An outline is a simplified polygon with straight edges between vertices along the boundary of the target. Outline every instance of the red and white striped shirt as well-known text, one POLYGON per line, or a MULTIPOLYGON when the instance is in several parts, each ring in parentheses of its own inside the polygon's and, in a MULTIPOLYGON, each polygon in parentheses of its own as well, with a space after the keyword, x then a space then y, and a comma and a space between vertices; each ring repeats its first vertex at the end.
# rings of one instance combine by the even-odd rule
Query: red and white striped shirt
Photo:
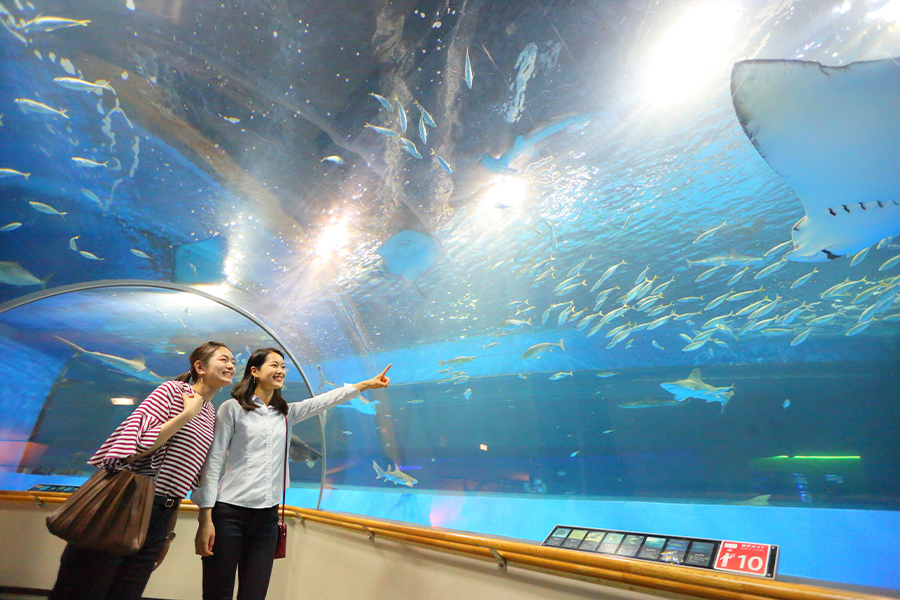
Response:
POLYGON ((214 435, 215 410, 211 403, 205 402, 200 412, 189 421, 164 444, 152 454, 129 463, 125 460, 146 451, 155 443, 163 424, 180 414, 184 409, 182 394, 194 392, 188 383, 169 381, 161 385, 149 395, 113 433, 88 462, 94 466, 116 470, 126 468, 141 475, 156 476, 156 494, 184 498, 198 483, 200 470, 203 465, 214 435))

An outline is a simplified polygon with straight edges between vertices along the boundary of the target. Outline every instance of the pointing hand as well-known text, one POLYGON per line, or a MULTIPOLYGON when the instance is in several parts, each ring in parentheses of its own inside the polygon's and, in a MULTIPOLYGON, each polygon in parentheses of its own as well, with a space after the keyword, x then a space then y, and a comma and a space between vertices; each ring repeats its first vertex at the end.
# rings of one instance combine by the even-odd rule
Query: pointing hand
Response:
POLYGON ((386 376, 387 371, 391 368, 392 364, 389 364, 380 374, 370 379, 354 384, 353 385, 361 392, 373 389, 380 389, 388 387, 390 383, 390 378, 386 376))

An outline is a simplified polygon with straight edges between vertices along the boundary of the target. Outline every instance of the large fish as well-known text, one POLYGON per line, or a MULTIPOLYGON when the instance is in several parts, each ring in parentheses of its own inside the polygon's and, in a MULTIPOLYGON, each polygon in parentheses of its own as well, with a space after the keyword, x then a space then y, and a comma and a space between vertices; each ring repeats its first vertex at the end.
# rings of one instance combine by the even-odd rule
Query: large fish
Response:
POLYGON ((24 286, 39 285, 44 288, 51 275, 43 279, 39 279, 16 262, 2 261, 0 264, 0 283, 18 286, 24 286))
POLYGON ((158 383, 164 382, 163 378, 149 370, 145 364, 143 358, 127 359, 112 355, 87 350, 73 343, 58 336, 54 337, 74 349, 77 354, 82 354, 95 360, 107 367, 111 369, 140 380, 158 383))
POLYGON ((839 67, 828 67, 816 62, 789 60, 749 60, 736 63, 732 71, 731 92, 736 114, 747 136, 772 169, 786 180, 798 195, 807 214, 792 227, 793 249, 785 255, 789 261, 816 262, 856 253, 886 237, 900 233, 900 94, 900 59, 891 59, 858 62, 839 67))
POLYGON ((719 402, 721 405, 721 410, 723 413, 727 403, 733 395, 733 386, 725 387, 716 387, 708 385, 701 380, 700 369, 694 369, 686 379, 671 382, 661 383, 660 386, 668 392, 674 394, 674 401, 681 402, 690 398, 702 399, 708 402, 719 402))
POLYGON ((399 470, 399 468, 394 465, 389 464, 387 471, 381 469, 377 463, 373 460, 373 467, 376 472, 376 479, 382 479, 387 482, 391 482, 397 485, 404 485, 408 487, 412 487, 419 481, 406 474, 399 470))

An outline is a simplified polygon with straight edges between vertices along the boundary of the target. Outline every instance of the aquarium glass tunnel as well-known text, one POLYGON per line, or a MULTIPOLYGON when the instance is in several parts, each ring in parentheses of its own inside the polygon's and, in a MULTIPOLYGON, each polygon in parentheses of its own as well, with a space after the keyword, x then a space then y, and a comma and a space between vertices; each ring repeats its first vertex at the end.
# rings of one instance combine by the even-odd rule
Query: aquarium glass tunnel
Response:
POLYGON ((161 383, 187 370, 190 350, 210 339, 226 343, 242 367, 254 348, 281 347, 289 360, 285 397, 292 402, 370 377, 391 363, 391 384, 294 427, 288 504, 538 541, 559 524, 780 545, 779 576, 900 591, 900 237, 900 105, 900 0, 422 0, 1 0, 0 23, 0 489, 24 491, 36 485, 77 485, 92 473, 86 460, 125 416, 161 383))

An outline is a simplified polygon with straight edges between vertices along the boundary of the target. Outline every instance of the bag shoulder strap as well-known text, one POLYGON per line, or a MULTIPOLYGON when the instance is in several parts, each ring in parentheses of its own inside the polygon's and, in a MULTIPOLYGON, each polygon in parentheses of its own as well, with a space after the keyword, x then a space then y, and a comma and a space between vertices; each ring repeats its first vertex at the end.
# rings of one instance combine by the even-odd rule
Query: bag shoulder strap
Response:
POLYGON ((283 482, 283 497, 281 507, 280 523, 284 524, 285 501, 286 497, 288 458, 288 450, 290 439, 290 435, 287 415, 284 416, 285 422, 285 452, 284 459, 283 482))

